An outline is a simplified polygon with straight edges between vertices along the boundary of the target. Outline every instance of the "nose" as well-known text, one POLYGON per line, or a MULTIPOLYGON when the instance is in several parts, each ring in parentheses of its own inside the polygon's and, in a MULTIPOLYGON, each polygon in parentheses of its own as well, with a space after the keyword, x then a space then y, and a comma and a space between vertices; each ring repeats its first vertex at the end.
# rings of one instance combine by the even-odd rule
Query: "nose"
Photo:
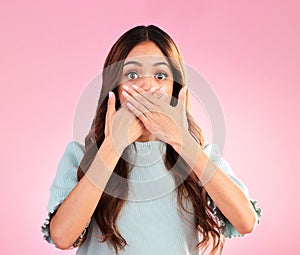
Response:
POLYGON ((158 87, 157 84, 156 79, 151 75, 143 75, 145 76, 141 77, 140 86, 141 87, 145 90, 147 91, 151 89, 154 86, 158 87))

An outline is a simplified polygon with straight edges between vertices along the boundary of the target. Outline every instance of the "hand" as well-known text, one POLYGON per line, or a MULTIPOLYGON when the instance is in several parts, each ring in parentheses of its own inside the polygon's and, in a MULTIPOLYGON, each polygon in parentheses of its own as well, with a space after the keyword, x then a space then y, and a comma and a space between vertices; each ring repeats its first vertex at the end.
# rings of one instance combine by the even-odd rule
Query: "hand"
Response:
MULTIPOLYGON (((182 88, 179 93, 179 97, 178 104, 174 107, 167 103, 165 99, 169 96, 158 91, 152 94, 140 87, 133 85, 131 88, 122 87, 127 91, 127 95, 124 94, 129 102, 127 105, 130 111, 141 120, 145 127, 153 134, 163 141, 173 146, 181 143, 183 138, 188 130, 188 125, 185 106, 186 100, 186 93, 185 88, 182 88)), ((167 102, 170 102, 169 97, 167 102)))
POLYGON ((117 152, 121 155, 124 149, 130 144, 139 138, 144 132, 145 128, 142 122, 130 111, 126 105, 121 106, 121 108, 116 112, 115 105, 116 101, 115 96, 112 91, 112 96, 108 98, 107 110, 105 124, 105 138, 111 139, 117 152))
POLYGON ((168 96, 165 94, 162 95, 158 92, 151 94, 139 87, 132 85, 133 89, 129 88, 127 96, 125 95, 129 101, 128 107, 142 122, 149 131, 173 147, 178 154, 183 158, 190 168, 196 171, 201 185, 205 185, 214 175, 218 168, 211 162, 207 160, 208 158, 195 139, 193 138, 188 129, 188 123, 186 115, 186 110, 185 106, 186 102, 186 92, 184 88, 181 88, 178 97, 178 103, 174 108, 169 104, 170 100, 165 100, 168 96))

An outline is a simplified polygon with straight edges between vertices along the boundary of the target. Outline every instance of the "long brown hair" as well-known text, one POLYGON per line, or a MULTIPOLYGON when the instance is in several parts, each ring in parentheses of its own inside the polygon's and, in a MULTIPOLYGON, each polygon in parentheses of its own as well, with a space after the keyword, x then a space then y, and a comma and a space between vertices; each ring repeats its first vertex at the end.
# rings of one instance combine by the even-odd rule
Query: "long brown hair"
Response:
MULTIPOLYGON (((117 89, 121 75, 123 62, 133 47, 142 42, 146 41, 150 41, 154 42, 168 59, 177 59, 170 63, 174 79, 171 105, 176 105, 180 88, 185 85, 185 71, 182 58, 177 47, 171 37, 165 32, 156 26, 150 25, 148 26, 138 26, 131 29, 122 35, 112 47, 105 61, 102 76, 102 86, 95 117, 94 117, 91 128, 85 139, 85 152, 77 172, 78 181, 82 178, 90 166, 105 137, 104 133, 108 96, 108 91, 111 90, 118 96, 117 89)), ((177 202, 180 208, 188 213, 191 213, 183 206, 183 199, 189 200, 193 207, 196 220, 193 224, 195 224, 195 228, 202 234, 202 241, 195 245, 195 249, 203 248, 205 250, 212 244, 211 254, 216 254, 219 248, 221 253, 223 247, 223 243, 220 228, 212 213, 212 209, 208 204, 208 199, 207 194, 203 186, 199 185, 199 179, 177 152, 168 144, 167 144, 164 162, 168 170, 173 168, 174 174, 172 175, 177 185, 178 198, 177 202), (187 171, 191 172, 187 175, 187 171)), ((116 221, 121 210, 126 200, 115 197, 103 192, 98 204, 93 215, 103 235, 101 242, 107 241, 111 242, 117 253, 119 249, 123 249, 127 243, 119 231, 116 221)), ((186 105, 189 128, 190 133, 203 150, 204 144, 204 138, 201 130, 189 112, 189 102, 187 93, 186 105)), ((129 166, 125 160, 120 157, 115 167, 114 172, 122 177, 127 179, 129 170, 129 166)), ((119 185, 116 181, 112 182, 110 178, 105 188, 116 190, 119 194, 128 195, 128 185, 119 185)), ((120 101, 116 100, 116 110, 120 107, 120 101)))

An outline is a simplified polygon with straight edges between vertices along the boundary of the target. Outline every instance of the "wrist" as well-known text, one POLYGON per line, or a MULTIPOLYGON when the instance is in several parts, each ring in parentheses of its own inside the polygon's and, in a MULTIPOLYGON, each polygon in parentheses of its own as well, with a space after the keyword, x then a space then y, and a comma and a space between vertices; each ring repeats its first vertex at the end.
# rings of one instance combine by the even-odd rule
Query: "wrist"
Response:
POLYGON ((209 158, 199 144, 188 131, 183 133, 181 139, 174 142, 172 146, 177 153, 182 157, 195 173, 199 180, 199 184, 203 186, 209 182, 216 172, 218 168, 209 158))
POLYGON ((104 143, 108 145, 112 152, 116 153, 120 158, 124 150, 127 146, 124 142, 124 145, 123 143, 119 141, 115 141, 117 140, 112 138, 112 137, 109 136, 105 138, 103 142, 104 143))
POLYGON ((192 146, 193 148, 196 146, 200 146, 190 133, 189 131, 184 131, 186 132, 181 132, 179 136, 171 142, 170 143, 176 152, 181 155, 187 148, 188 146, 192 146))
POLYGON ((174 135, 171 137, 169 137, 169 139, 168 143, 173 147, 176 152, 180 155, 184 146, 184 142, 185 142, 189 139, 191 135, 190 135, 189 131, 183 131, 185 132, 180 131, 178 135, 174 135))
POLYGON ((200 145, 192 136, 189 132, 190 131, 182 132, 180 138, 175 141, 171 144, 174 149, 186 162, 192 169, 194 168, 198 160, 201 149, 200 145))

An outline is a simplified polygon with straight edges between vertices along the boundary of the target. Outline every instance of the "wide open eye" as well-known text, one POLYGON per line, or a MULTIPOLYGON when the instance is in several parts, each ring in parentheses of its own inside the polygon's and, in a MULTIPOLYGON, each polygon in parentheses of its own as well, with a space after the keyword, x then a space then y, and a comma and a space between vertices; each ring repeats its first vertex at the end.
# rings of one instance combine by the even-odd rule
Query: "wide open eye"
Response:
POLYGON ((163 72, 160 72, 156 74, 155 77, 156 78, 160 80, 163 80, 167 78, 169 76, 167 74, 163 72))
POLYGON ((129 79, 135 79, 139 78, 138 74, 136 72, 131 71, 129 72, 128 72, 124 75, 129 79))

